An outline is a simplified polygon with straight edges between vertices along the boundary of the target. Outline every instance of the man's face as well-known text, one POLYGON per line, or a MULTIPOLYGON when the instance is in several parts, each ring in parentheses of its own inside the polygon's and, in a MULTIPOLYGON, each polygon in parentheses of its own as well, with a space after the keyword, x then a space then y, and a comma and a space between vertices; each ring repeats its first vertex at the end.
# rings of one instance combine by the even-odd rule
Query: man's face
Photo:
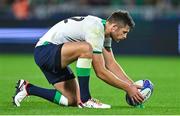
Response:
POLYGON ((111 30, 110 36, 113 40, 119 42, 121 40, 127 39, 126 38, 128 33, 130 29, 131 28, 127 25, 122 27, 115 25, 116 26, 112 27, 112 32, 111 30))

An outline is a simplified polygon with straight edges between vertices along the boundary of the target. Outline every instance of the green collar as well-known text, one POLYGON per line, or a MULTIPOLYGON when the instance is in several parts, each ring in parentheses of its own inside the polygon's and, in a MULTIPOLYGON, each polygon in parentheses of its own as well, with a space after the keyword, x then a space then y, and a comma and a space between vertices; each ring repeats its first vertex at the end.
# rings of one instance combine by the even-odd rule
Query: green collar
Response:
POLYGON ((104 26, 105 26, 106 22, 106 20, 102 19, 101 21, 104 26))

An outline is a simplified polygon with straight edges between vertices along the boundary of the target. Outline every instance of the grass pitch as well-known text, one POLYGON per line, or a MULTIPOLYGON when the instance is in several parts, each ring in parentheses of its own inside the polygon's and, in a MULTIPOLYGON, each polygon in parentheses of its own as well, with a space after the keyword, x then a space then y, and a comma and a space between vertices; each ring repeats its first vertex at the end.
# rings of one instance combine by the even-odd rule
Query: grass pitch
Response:
MULTIPOLYGON (((125 114, 129 115, 140 114, 149 114, 147 115, 155 114, 153 115, 160 114, 166 115, 171 114, 180 114, 180 57, 153 57, 145 56, 147 57, 139 56, 126 56, 116 57, 117 60, 121 65, 126 72, 133 80, 146 79, 150 79, 154 84, 154 92, 151 98, 144 104, 145 108, 144 109, 131 107, 126 104, 125 97, 125 93, 121 90, 115 88, 108 85, 97 78, 92 69, 91 76, 90 84, 91 92, 92 96, 104 102, 112 105, 112 109, 79 109, 75 107, 65 107, 59 106, 37 97, 32 96, 26 99, 22 102, 21 107, 16 107, 12 105, 12 96, 15 90, 15 84, 18 79, 23 79, 27 80, 32 83, 39 86, 49 88, 53 88, 47 81, 39 69, 34 62, 33 55, 8 54, 10 55, 0 55, 0 115, 4 114, 8 115, 9 114, 28 114, 35 115, 33 114, 42 115, 97 115, 101 114, 112 115, 120 115, 125 114)), ((72 67, 74 70, 75 66, 73 63, 72 67)))

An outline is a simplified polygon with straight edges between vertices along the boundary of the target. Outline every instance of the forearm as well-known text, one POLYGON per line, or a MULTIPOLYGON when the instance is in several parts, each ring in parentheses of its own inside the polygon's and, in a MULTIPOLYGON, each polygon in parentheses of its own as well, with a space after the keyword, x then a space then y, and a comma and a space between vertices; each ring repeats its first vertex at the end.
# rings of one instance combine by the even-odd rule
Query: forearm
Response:
POLYGON ((108 83, 108 84, 120 89, 122 89, 126 91, 129 89, 130 85, 129 83, 119 78, 114 74, 112 72, 105 68, 104 67, 101 71, 96 73, 98 77, 104 81, 104 82, 108 83))
POLYGON ((122 79, 117 77, 118 76, 114 74, 106 68, 104 60, 102 54, 93 54, 93 62, 92 62, 94 70, 95 70, 97 76, 105 82, 108 83, 108 84, 120 89, 122 89, 126 91, 130 88, 131 84, 130 84, 122 79))
POLYGON ((129 83, 130 84, 134 83, 133 82, 127 75, 122 68, 117 62, 115 62, 111 63, 108 67, 107 65, 108 70, 112 72, 114 74, 119 78, 129 83))

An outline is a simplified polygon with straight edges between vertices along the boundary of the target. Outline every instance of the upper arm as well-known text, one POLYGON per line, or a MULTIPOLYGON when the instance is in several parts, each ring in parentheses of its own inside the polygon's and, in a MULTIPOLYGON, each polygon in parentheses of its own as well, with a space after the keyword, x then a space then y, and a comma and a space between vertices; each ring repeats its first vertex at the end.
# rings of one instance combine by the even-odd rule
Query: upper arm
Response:
POLYGON ((99 76, 101 73, 101 71, 102 73, 105 68, 105 64, 104 59, 102 54, 93 54, 93 60, 92 61, 94 62, 92 62, 94 70, 95 71, 97 76, 99 76))

